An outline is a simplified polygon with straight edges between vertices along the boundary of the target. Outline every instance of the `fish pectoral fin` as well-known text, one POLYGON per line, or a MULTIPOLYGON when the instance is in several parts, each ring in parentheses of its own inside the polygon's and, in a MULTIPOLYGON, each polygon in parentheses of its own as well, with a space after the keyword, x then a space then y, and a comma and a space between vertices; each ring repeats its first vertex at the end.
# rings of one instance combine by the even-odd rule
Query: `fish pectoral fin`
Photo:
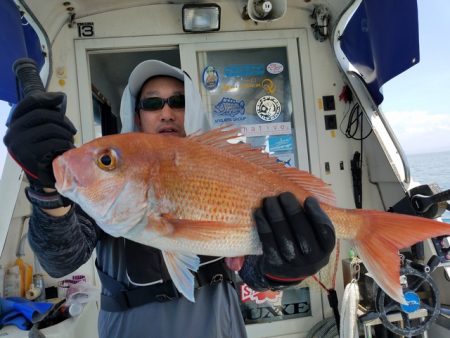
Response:
POLYGON ((186 297, 190 302, 195 302, 194 293, 194 276, 191 271, 197 272, 200 264, 200 260, 198 256, 194 254, 190 253, 184 253, 168 251, 162 251, 163 258, 170 276, 172 280, 178 291, 186 297))
POLYGON ((207 221, 183 219, 172 218, 170 214, 165 214, 160 217, 173 228, 170 237, 177 237, 192 240, 210 240, 222 238, 231 232, 242 231, 246 231, 242 225, 215 221, 207 221))
POLYGON ((174 229, 173 226, 169 220, 170 220, 172 216, 167 217, 165 213, 160 216, 154 215, 155 214, 151 214, 147 216, 148 220, 148 224, 147 227, 149 230, 155 231, 161 235, 164 236, 169 236, 173 233, 174 229))

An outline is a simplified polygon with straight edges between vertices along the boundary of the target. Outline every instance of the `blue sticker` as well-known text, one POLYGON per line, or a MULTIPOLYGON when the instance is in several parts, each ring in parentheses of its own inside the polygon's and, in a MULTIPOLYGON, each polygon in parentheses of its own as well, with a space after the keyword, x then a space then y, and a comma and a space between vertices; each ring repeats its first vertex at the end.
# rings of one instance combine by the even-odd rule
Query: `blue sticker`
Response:
POLYGON ((271 135, 268 139, 269 152, 291 152, 293 149, 293 140, 291 135, 271 135))
POLYGON ((204 86, 206 89, 211 91, 217 88, 219 83, 219 75, 215 68, 212 66, 207 66, 203 71, 202 77, 202 81, 204 86))
POLYGON ((246 119, 245 112, 245 102, 242 100, 239 101, 233 98, 223 97, 214 107, 214 113, 216 116, 220 116, 220 118, 216 118, 213 122, 217 123, 243 121, 246 119))
POLYGON ((294 155, 293 153, 278 153, 274 154, 276 157, 276 162, 282 163, 287 167, 295 167, 296 165, 294 155))
POLYGON ((292 158, 284 159, 277 158, 275 162, 282 163, 287 167, 292 167, 292 158))
POLYGON ((406 302, 407 300, 407 305, 403 304, 400 305, 402 310, 407 313, 411 313, 418 310, 420 307, 420 299, 417 294, 411 291, 407 291, 404 295, 406 302))
POLYGON ((227 77, 241 77, 256 76, 260 76, 265 74, 265 66, 262 64, 237 64, 233 65, 230 65, 225 67, 224 72, 224 76, 227 77))

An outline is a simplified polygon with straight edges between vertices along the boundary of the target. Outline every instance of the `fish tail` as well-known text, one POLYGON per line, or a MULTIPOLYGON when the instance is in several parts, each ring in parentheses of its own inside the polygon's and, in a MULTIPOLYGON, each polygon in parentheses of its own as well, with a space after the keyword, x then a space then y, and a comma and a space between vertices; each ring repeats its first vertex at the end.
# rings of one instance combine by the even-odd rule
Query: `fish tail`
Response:
POLYGON ((359 254, 367 269, 372 275, 377 284, 393 299, 402 304, 406 304, 403 294, 400 282, 400 261, 399 250, 429 238, 450 234, 450 225, 439 221, 418 217, 379 211, 367 210, 353 210, 349 213, 357 214, 362 222, 356 235, 353 240, 359 254))

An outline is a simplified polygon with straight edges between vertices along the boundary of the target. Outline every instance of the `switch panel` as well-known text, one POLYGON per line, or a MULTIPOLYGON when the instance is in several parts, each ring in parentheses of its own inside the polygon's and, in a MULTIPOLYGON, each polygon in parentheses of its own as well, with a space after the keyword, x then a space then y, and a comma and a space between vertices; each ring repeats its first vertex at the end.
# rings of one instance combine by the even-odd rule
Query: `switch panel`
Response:
POLYGON ((337 129, 337 120, 336 115, 326 115, 324 116, 325 122, 325 129, 328 130, 333 130, 337 129))
POLYGON ((330 96, 324 96, 322 97, 323 103, 323 107, 324 111, 334 111, 335 109, 335 100, 333 95, 328 95, 330 96))

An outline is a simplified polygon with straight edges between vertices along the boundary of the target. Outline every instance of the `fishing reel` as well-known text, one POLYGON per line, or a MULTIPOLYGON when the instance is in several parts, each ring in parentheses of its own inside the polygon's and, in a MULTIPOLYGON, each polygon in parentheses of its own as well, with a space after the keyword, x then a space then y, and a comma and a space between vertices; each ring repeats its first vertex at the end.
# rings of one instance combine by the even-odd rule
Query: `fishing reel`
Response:
POLYGON ((411 337, 421 334, 429 329, 431 324, 435 322, 440 313, 440 294, 438 288, 430 274, 438 265, 440 261, 437 256, 433 256, 426 265, 415 263, 407 260, 403 260, 400 272, 404 296, 408 304, 404 305, 397 302, 391 298, 380 288, 376 286, 375 295, 375 308, 382 323, 386 328, 392 332, 401 336, 411 337))

